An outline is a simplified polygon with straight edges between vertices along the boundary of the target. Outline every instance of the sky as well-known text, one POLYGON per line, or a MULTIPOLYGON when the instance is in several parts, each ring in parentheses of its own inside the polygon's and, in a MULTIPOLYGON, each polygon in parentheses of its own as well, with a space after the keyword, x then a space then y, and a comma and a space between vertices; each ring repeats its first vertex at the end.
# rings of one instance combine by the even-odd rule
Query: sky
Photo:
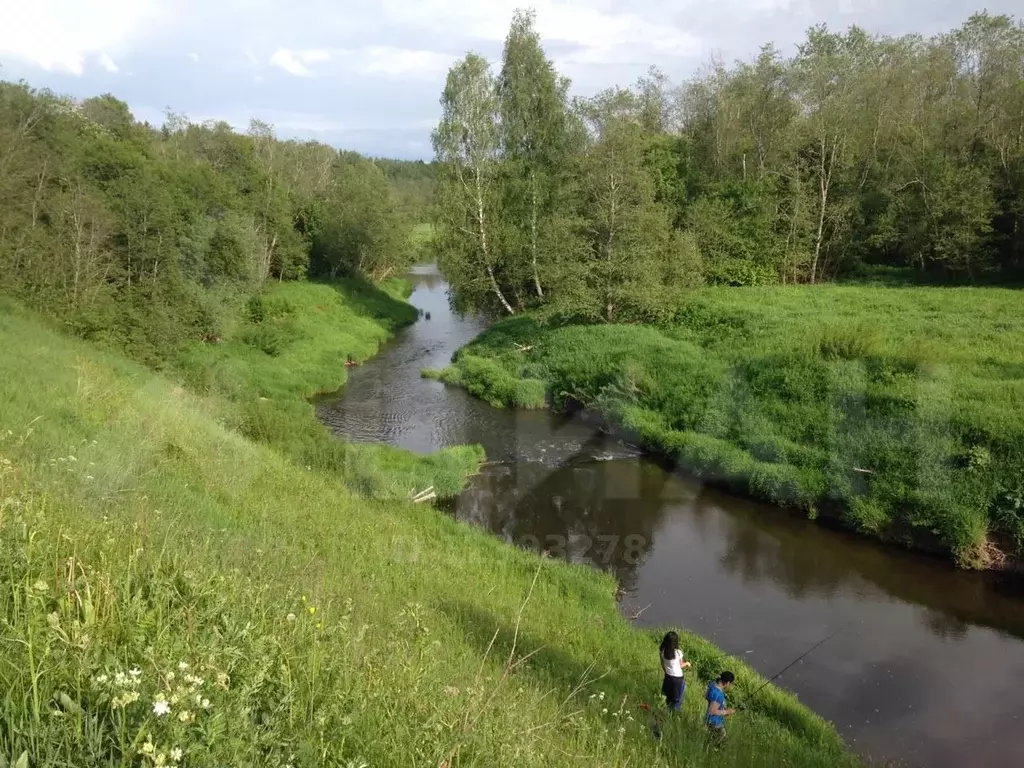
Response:
POLYGON ((837 31, 856 24, 874 33, 929 35, 955 28, 974 12, 1013 13, 1020 0, 532 0, 124 0, 0 0, 0 79, 20 81, 80 98, 109 92, 128 103, 137 118, 159 125, 167 108, 195 120, 222 119, 243 130, 253 116, 273 124, 279 136, 312 139, 371 155, 429 159, 430 132, 439 115, 438 100, 448 66, 471 49, 498 63, 509 22, 516 7, 534 7, 544 47, 561 73, 572 78, 574 94, 588 95, 610 85, 629 85, 655 65, 675 81, 684 80, 715 56, 728 62, 753 58, 763 43, 772 41, 790 55, 808 27, 821 21, 837 31))

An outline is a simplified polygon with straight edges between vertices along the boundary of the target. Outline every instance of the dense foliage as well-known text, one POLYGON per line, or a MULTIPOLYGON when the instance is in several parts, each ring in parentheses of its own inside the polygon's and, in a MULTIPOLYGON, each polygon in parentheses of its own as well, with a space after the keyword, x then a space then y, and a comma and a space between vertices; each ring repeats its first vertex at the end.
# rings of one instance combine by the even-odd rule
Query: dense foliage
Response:
POLYGON ((396 201, 403 215, 410 221, 425 222, 429 220, 434 203, 437 173, 437 164, 420 160, 409 161, 386 158, 375 158, 374 163, 383 173, 390 185, 396 201))
POLYGON ((285 281, 306 276, 387 276, 411 258, 405 239, 411 223, 403 220, 384 173, 372 161, 319 144, 277 140, 270 126, 255 120, 243 136, 221 122, 196 125, 172 113, 160 131, 136 122, 125 105, 108 95, 77 102, 12 83, 0 83, 0 289, 64 320, 71 329, 87 338, 102 339, 150 364, 164 364, 184 341, 220 337, 224 297, 253 294, 270 280, 285 281))
POLYGON ((554 314, 607 320, 661 317, 675 292, 699 282, 730 285, 813 283, 888 267, 901 267, 924 278, 1006 282, 1020 278, 1024 256, 1024 25, 1005 16, 974 15, 958 30, 932 38, 871 36, 856 27, 840 34, 815 26, 792 59, 767 44, 755 59, 729 68, 717 61, 704 74, 677 86, 656 70, 629 89, 614 88, 588 99, 569 101, 568 86, 542 52, 530 13, 514 17, 498 75, 475 53, 453 66, 441 99, 443 115, 433 138, 440 174, 438 238, 442 263, 461 305, 512 313, 537 305, 554 314))
POLYGON ((659 325, 549 325, 530 315, 503 320, 459 353, 454 366, 438 375, 500 406, 539 407, 572 399, 592 407, 676 461, 682 469, 735 490, 816 515, 836 517, 860 532, 946 553, 966 567, 998 567, 1002 557, 1024 555, 1024 409, 1024 329, 1018 291, 994 288, 917 288, 870 286, 707 288, 679 303, 672 321, 659 325))

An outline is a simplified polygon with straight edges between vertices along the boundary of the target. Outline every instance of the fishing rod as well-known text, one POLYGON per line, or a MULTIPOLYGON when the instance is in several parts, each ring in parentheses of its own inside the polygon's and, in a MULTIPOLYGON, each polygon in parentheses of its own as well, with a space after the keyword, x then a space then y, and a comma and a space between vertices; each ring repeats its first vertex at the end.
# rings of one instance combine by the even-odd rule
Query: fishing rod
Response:
POLYGON ((843 625, 823 639, 819 641, 813 646, 784 668, 766 681, 753 692, 742 704, 738 705, 737 709, 743 709, 747 708, 760 692, 782 675, 826 643, 846 629, 847 625, 843 625))

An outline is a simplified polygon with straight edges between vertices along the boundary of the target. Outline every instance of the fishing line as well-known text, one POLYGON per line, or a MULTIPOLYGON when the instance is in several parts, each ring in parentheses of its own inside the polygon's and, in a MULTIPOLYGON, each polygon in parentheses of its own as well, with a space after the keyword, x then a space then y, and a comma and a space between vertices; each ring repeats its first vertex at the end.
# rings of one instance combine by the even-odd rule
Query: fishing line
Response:
POLYGON ((773 676, 767 680, 760 686, 750 696, 745 698, 744 702, 736 708, 743 709, 747 708, 757 695, 778 678, 786 672, 833 638, 848 628, 849 624, 841 626, 826 637, 819 641, 813 646, 773 676))

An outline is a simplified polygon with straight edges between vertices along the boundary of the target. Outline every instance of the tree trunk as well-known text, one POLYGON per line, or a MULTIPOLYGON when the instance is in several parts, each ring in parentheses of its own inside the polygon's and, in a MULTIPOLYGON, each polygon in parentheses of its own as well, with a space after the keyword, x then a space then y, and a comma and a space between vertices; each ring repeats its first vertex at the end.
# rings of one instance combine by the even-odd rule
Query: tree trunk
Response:
POLYGON ((537 220, 538 216, 537 211, 537 190, 536 173, 531 171, 531 191, 532 195, 531 216, 531 247, 533 278, 538 298, 543 300, 544 294, 539 277, 537 263, 537 220))
POLYGON ((488 247, 480 170, 477 168, 475 173, 476 177, 476 192, 477 214, 481 249, 488 277, 493 291, 500 302, 509 315, 515 314, 514 309, 507 300, 500 288, 494 275, 488 247))
MULTIPOLYGON (((609 228, 606 246, 606 256, 609 272, 605 279, 611 280, 611 270, 614 253, 614 238, 616 229, 617 197, 618 184, 614 172, 609 177, 610 198, 609 217, 609 228)), ((605 318, 607 323, 612 323, 614 312, 614 303, 610 284, 606 290, 605 318)))
POLYGON ((810 283, 815 284, 817 277, 817 271, 823 239, 823 234, 831 175, 835 156, 835 138, 833 142, 832 160, 828 163, 828 169, 826 173, 826 154, 825 139, 822 138, 819 171, 820 206, 814 253, 811 268, 810 283))

